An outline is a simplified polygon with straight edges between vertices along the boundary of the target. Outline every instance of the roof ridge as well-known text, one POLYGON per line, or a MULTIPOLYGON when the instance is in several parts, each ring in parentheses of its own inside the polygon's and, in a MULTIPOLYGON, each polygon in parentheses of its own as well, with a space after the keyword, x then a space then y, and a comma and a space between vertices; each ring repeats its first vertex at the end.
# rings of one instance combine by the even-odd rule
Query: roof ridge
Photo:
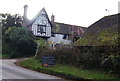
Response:
POLYGON ((86 27, 75 25, 63 23, 59 22, 54 22, 57 23, 67 25, 69 25, 79 27, 86 28, 86 27))

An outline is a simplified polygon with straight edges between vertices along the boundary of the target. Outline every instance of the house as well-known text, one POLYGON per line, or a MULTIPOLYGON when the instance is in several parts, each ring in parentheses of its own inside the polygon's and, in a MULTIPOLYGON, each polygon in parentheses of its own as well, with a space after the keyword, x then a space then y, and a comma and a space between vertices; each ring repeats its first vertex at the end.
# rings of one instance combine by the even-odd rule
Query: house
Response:
POLYGON ((73 38, 79 38, 83 35, 86 30, 86 28, 84 27, 73 25, 67 24, 56 22, 55 21, 55 16, 53 15, 51 16, 51 20, 50 20, 46 11, 45 8, 42 8, 39 12, 32 20, 28 20, 27 17, 27 10, 28 6, 26 4, 24 7, 23 25, 23 27, 27 27, 30 31, 32 31, 35 36, 38 37, 44 38, 48 43, 52 45, 59 44, 70 44, 72 42, 73 38))
POLYGON ((51 37, 51 31, 52 25, 45 10, 44 7, 32 20, 28 20, 27 17, 27 7, 29 6, 25 5, 24 8, 23 24, 23 27, 27 27, 29 30, 33 32, 33 34, 37 37, 41 37, 47 39, 51 37))

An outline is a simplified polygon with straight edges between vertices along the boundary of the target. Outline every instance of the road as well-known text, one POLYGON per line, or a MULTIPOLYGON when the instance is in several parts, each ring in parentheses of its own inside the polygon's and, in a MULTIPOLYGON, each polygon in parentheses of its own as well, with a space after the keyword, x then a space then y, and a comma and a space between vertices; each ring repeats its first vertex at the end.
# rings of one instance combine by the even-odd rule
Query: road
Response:
POLYGON ((20 67, 15 65, 14 62, 18 61, 15 59, 3 59, 5 60, 0 59, 0 63, 2 60, 2 64, 0 64, 0 67, 3 67, 0 69, 0 73, 3 73, 1 74, 0 74, 0 78, 3 77, 1 78, 5 80, 2 81, 6 80, 6 81, 10 80, 8 81, 19 81, 17 80, 24 81, 28 81, 26 80, 31 81, 37 81, 35 80, 40 81, 69 81, 67 80, 61 79, 61 78, 50 75, 45 74, 34 71, 20 67))

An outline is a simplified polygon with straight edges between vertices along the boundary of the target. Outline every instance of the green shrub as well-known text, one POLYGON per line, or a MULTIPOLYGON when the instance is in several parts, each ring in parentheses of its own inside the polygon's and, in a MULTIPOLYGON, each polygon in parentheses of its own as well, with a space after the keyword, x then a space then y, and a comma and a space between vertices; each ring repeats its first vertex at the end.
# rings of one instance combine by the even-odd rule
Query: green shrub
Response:
POLYGON ((86 51, 86 57, 85 55, 81 55, 81 57, 79 58, 81 58, 80 62, 83 63, 84 66, 87 67, 91 67, 88 65, 94 65, 96 64, 98 67, 98 65, 102 68, 110 72, 120 72, 119 69, 120 69, 120 65, 119 60, 120 62, 120 57, 119 53, 120 55, 119 44, 120 36, 119 36, 120 34, 118 32, 118 26, 114 26, 111 28, 109 28, 101 31, 96 35, 93 34, 95 33, 91 34, 87 34, 82 38, 80 39, 74 44, 75 46, 86 45, 86 46, 93 45, 95 46, 94 50, 89 49, 91 48, 88 49, 88 54, 86 51), (97 62, 95 63, 93 62, 97 62))
POLYGON ((120 54, 119 56, 120 52, 118 46, 108 46, 106 50, 106 48, 103 49, 107 51, 104 52, 104 55, 102 55, 101 65, 102 67, 103 68, 111 73, 112 72, 119 73, 120 71, 119 72, 120 66, 120 54))
POLYGON ((35 54, 36 50, 37 43, 36 45, 35 40, 31 32, 25 28, 20 28, 12 27, 10 28, 6 31, 4 37, 3 35, 3 39, 4 43, 2 43, 6 46, 2 48, 4 49, 3 52, 3 53, 12 54, 14 54, 14 56, 19 55, 17 56, 21 55, 26 56, 35 54))
POLYGON ((37 39, 37 49, 35 57, 37 58, 41 58, 41 56, 43 56, 47 54, 46 49, 47 51, 47 44, 45 40, 41 38, 39 39, 37 39))
POLYGON ((41 52, 44 54, 40 54, 40 59, 41 57, 42 56, 47 55, 51 55, 55 56, 56 60, 57 63, 60 64, 65 64, 70 65, 81 68, 96 69, 96 68, 99 69, 100 69, 100 68, 105 70, 109 72, 119 72, 118 70, 120 69, 120 65, 119 60, 120 62, 120 57, 118 51, 118 47, 114 46, 116 47, 106 46, 73 46, 75 47, 67 46, 63 46, 61 47, 54 49, 56 50, 48 48, 46 48, 48 49, 44 48, 44 52, 41 52))
POLYGON ((72 55, 74 55, 72 51, 73 51, 73 49, 69 47, 62 47, 57 49, 56 48, 55 54, 56 60, 57 58, 57 63, 64 64, 70 64, 74 63, 70 61, 74 61, 73 57, 74 58, 72 55))
POLYGON ((58 47, 54 50, 55 49, 50 49, 50 48, 45 46, 38 50, 42 51, 40 52, 39 53, 40 56, 53 54, 55 56, 57 63, 62 64, 72 65, 72 66, 92 69, 97 68, 101 68, 109 72, 118 72, 119 74, 120 65, 119 60, 120 62, 120 55, 119 55, 120 53, 119 48, 118 41, 120 38, 118 36, 118 32, 111 31, 111 29, 109 29, 107 30, 101 31, 97 37, 93 39, 89 37, 89 35, 88 34, 88 38, 83 38, 79 39, 75 44, 74 42, 74 46, 69 46, 71 45, 66 46, 58 47))

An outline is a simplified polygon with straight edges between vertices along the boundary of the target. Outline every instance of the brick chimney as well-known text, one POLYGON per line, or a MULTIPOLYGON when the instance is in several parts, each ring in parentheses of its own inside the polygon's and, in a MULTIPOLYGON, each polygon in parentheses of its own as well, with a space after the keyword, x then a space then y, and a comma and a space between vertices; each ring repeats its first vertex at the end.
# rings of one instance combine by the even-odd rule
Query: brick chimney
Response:
POLYGON ((56 17, 52 14, 51 18, 51 22, 54 22, 55 18, 56 17))
POLYGON ((27 11, 28 5, 25 5, 24 8, 24 14, 23 18, 26 19, 27 19, 27 11))

